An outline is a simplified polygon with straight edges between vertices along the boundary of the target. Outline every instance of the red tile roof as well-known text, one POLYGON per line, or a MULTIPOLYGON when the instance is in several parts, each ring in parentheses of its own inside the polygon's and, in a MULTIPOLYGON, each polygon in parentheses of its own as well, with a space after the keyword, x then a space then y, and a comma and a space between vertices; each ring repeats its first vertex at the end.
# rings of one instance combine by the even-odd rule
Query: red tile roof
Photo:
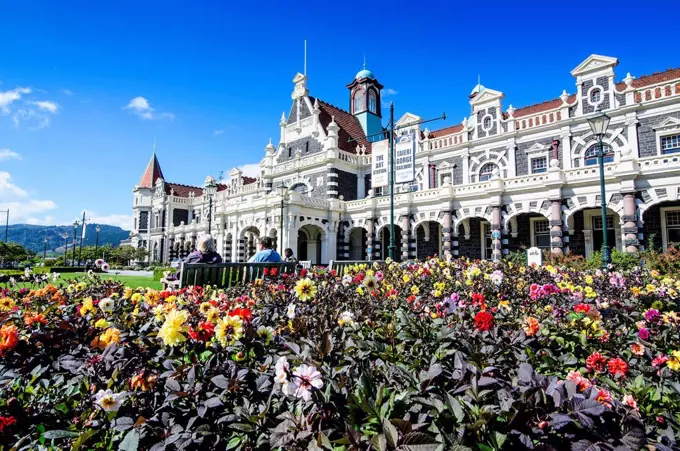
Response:
POLYGON ((436 138, 452 134, 457 133, 463 130, 463 125, 461 124, 457 124, 459 125, 450 126, 442 129, 436 130, 430 132, 429 138, 436 138))
POLYGON ((154 152, 147 166, 145 171, 142 176, 138 185, 143 188, 153 188, 154 185, 157 179, 164 178, 160 165, 158 161, 154 152))
MULTIPOLYGON (((515 110, 514 114, 514 118, 522 117, 541 112, 555 109, 559 108, 562 104, 562 100, 559 98, 551 100, 542 103, 520 108, 515 110)), ((570 104, 576 100, 576 94, 570 94, 566 102, 570 104)))
MULTIPOLYGON (((667 69, 666 71, 654 73, 650 75, 644 75, 633 80, 632 84, 633 88, 639 88, 677 79, 680 79, 680 68, 675 68, 673 69, 667 69)), ((619 92, 623 91, 626 87, 625 82, 620 82, 616 84, 616 90, 619 92)))
POLYGON ((189 197, 190 192, 194 192, 195 196, 198 197, 202 195, 203 191, 201 187, 185 185, 181 184, 173 183, 165 183, 165 188, 166 194, 170 194, 171 190, 173 191, 173 195, 179 197, 189 197))
MULTIPOLYGON (((356 153, 356 147, 359 145, 365 145, 367 154, 371 152, 371 144, 367 139, 364 131, 358 119, 350 113, 339 108, 318 98, 320 111, 319 120, 326 131, 334 116, 336 124, 339 126, 338 137, 338 146, 341 150, 352 153, 356 153)), ((313 103, 315 98, 310 98, 313 103)))
MULTIPOLYGON (((243 185, 246 185, 254 183, 257 181, 257 178, 250 177, 246 176, 242 176, 243 185)), ((226 186, 225 184, 225 188, 226 190, 226 186)), ((220 191, 222 190, 217 190, 220 191)))

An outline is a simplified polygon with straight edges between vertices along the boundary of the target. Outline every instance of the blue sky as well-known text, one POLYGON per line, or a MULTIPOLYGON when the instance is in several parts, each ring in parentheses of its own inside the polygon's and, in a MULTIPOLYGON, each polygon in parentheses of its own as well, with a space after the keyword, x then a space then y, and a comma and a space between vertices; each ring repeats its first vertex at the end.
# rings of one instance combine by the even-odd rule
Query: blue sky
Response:
POLYGON ((155 137, 159 161, 168 181, 199 185, 207 175, 260 161, 269 138, 278 139, 280 112, 289 110, 293 76, 303 67, 303 40, 308 40, 309 93, 347 109, 347 85, 367 58, 367 65, 386 88, 385 101, 394 100, 397 117, 408 111, 429 119, 445 111, 450 118, 431 127, 458 124, 469 111, 467 95, 481 75, 482 85, 505 92, 504 106, 521 107, 557 97, 564 90, 575 92, 575 81, 569 72, 591 53, 618 57, 617 80, 630 71, 634 77, 680 65, 676 28, 663 17, 679 12, 675 1, 615 2, 572 1, 568 2, 373 2, 349 3, 260 1, 255 3, 223 1, 57 2, 46 0, 5 1, 0 4, 3 32, 0 41, 0 209, 11 207, 11 223, 68 224, 85 208, 94 221, 129 226, 132 192, 150 157, 155 137))

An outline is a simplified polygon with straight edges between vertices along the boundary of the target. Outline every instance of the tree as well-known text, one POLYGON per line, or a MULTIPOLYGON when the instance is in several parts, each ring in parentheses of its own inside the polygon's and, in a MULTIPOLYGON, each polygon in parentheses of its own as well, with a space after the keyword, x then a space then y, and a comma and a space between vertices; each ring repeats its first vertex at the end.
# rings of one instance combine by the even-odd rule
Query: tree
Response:
POLYGON ((22 261, 36 254, 34 252, 29 251, 21 245, 11 242, 7 243, 3 242, 0 242, 0 260, 7 261, 22 261))

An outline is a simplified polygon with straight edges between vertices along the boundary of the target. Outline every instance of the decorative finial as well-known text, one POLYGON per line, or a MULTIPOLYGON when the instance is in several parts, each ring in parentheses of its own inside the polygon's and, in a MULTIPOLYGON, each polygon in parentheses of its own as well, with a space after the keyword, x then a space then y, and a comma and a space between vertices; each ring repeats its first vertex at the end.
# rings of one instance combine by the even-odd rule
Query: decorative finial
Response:
POLYGON ((315 98, 315 101, 313 106, 315 109, 319 109, 319 103, 318 98, 315 98))
POLYGON ((154 136, 153 149, 153 155, 157 154, 156 153, 156 139, 154 136))

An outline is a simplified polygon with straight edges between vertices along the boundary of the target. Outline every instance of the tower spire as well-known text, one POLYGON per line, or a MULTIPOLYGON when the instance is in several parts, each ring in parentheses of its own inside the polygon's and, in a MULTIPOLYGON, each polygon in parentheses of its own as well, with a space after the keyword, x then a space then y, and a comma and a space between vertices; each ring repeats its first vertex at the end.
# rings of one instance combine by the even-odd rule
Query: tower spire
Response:
POLYGON ((156 151, 156 139, 154 135, 153 146, 153 154, 155 157, 156 151))

